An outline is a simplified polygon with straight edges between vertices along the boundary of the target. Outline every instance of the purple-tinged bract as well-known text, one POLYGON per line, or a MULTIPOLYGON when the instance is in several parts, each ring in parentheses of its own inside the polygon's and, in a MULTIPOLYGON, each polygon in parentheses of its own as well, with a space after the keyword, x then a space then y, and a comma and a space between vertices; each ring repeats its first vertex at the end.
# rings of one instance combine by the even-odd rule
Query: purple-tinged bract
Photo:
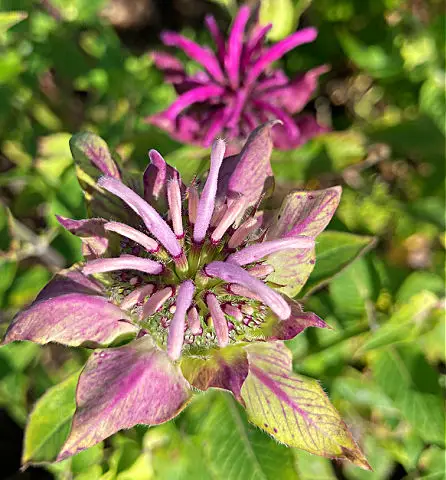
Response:
POLYGON ((272 67, 273 63, 298 46, 314 41, 317 35, 316 29, 310 27, 300 30, 271 46, 265 46, 265 38, 272 25, 262 26, 255 22, 253 26, 248 27, 251 11, 246 5, 239 10, 226 41, 213 16, 206 17, 206 23, 216 47, 216 52, 174 32, 164 31, 161 37, 165 46, 178 48, 203 68, 190 76, 176 57, 164 52, 153 52, 153 59, 156 66, 164 73, 166 81, 171 82, 179 97, 164 111, 151 116, 145 120, 164 130, 181 142, 209 147, 216 136, 222 136, 229 139, 242 142, 255 127, 269 120, 278 119, 284 124, 274 129, 273 136, 274 147, 285 150, 295 148, 316 135, 325 132, 327 128, 319 124, 311 114, 300 114, 316 89, 319 76, 328 70, 327 66, 320 66, 290 79, 282 69, 272 67))
MULTIPOLYGON (((157 151, 150 151, 151 162, 140 182, 118 169, 105 143, 93 134, 82 134, 73 137, 70 143, 85 190, 91 219, 75 220, 58 217, 62 226, 82 239, 85 262, 60 273, 44 288, 31 306, 17 315, 7 332, 4 341, 28 340, 42 344, 51 342, 97 349, 90 357, 80 376, 76 396, 77 407, 70 434, 57 459, 62 460, 101 441, 116 432, 140 424, 155 425, 174 418, 187 404, 196 389, 220 388, 229 390, 246 409, 251 421, 284 443, 332 458, 346 458, 365 468, 369 465, 318 383, 292 373, 290 353, 282 342, 293 338, 308 327, 328 327, 323 321, 291 298, 305 282, 314 266, 315 238, 328 224, 340 199, 340 188, 332 188, 315 192, 291 192, 278 212, 266 211, 262 201, 270 190, 272 173, 269 161, 272 148, 272 127, 277 128, 276 122, 269 122, 255 129, 238 155, 225 158, 225 144, 221 139, 214 142, 211 154, 211 167, 205 181, 184 186, 178 172, 167 164, 157 151)), ((236 44, 226 66, 237 65, 238 48, 236 44)), ((231 82, 239 81, 234 69, 231 82)))

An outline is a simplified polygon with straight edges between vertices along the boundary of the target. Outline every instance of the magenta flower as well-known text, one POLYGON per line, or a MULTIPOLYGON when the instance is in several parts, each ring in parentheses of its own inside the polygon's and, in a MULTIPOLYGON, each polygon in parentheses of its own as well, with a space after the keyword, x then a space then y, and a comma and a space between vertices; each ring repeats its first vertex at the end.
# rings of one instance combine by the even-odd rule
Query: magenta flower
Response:
POLYGON ((315 263, 315 239, 329 222, 338 204, 341 192, 339 187, 312 192, 296 191, 286 196, 278 212, 263 210, 261 201, 269 187, 272 174, 269 161, 272 148, 271 130, 273 122, 254 129, 239 155, 225 158, 225 143, 219 139, 212 145, 210 170, 204 185, 194 182, 185 187, 177 171, 166 163, 157 151, 149 151, 150 162, 141 182, 122 176, 104 141, 89 133, 74 136, 70 143, 93 218, 82 220, 58 219, 64 227, 82 239, 85 262, 60 273, 42 290, 32 305, 17 315, 7 332, 4 343, 25 339, 42 344, 55 342, 72 347, 81 346, 95 349, 81 373, 76 394, 77 407, 69 436, 57 458, 62 460, 99 442, 118 431, 139 424, 156 425, 175 417, 188 403, 195 389, 222 388, 230 391, 245 408, 251 421, 283 443, 332 458, 345 458, 364 468, 370 467, 342 421, 318 383, 293 373, 290 353, 282 341, 295 337, 307 327, 327 327, 323 321, 291 299, 305 283, 315 263))
POLYGON ((266 36, 272 25, 261 26, 257 25, 246 32, 251 10, 244 5, 240 10, 233 23, 232 28, 226 42, 213 16, 206 17, 206 23, 217 49, 215 53, 176 33, 168 31, 162 33, 162 40, 165 45, 179 48, 204 69, 189 76, 178 59, 167 53, 155 52, 152 56, 157 67, 164 72, 166 80, 173 84, 179 96, 166 110, 149 117, 147 121, 168 132, 170 136, 184 143, 189 143, 207 147, 218 136, 244 141, 251 130, 268 120, 279 119, 284 124, 273 131, 273 139, 275 147, 286 150, 295 148, 328 129, 318 124, 311 114, 297 115, 305 106, 316 89, 318 77, 329 69, 325 66, 319 66, 291 80, 281 69, 273 69, 270 65, 297 46, 314 41, 317 35, 316 28, 306 28, 296 32, 269 48, 264 45, 266 36))

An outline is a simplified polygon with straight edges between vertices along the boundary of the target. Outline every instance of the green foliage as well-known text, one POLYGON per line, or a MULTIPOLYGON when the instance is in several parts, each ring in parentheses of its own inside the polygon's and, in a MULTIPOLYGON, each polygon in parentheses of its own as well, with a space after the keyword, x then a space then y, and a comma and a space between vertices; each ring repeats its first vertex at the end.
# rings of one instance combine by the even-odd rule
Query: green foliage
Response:
MULTIPOLYGON (((341 184, 344 192, 335 219, 318 239, 316 265, 299 298, 305 309, 314 311, 334 329, 309 329, 289 343, 295 372, 318 379, 350 428, 374 469, 372 473, 282 446, 252 425, 231 396, 216 390, 199 396, 176 421, 153 428, 139 427, 115 435, 106 446, 101 444, 68 460, 46 467, 58 479, 92 480, 223 479, 345 479, 444 478, 445 302, 444 265, 445 261, 444 168, 445 123, 444 8, 442 1, 412 2, 405 0, 286 0, 262 1, 261 22, 275 22, 269 38, 278 40, 304 25, 315 25, 320 32, 317 41, 289 53, 281 64, 290 76, 319 64, 331 64, 331 71, 321 77, 319 90, 312 105, 320 121, 332 126, 332 130, 291 152, 273 152, 277 204, 289 189, 316 189, 341 184)), ((125 27, 119 36, 107 15, 100 14, 107 2, 100 0, 57 0, 46 2, 0 0, 0 334, 4 332, 17 311, 27 305, 55 272, 81 259, 79 240, 59 227, 54 214, 80 219, 85 216, 84 195, 77 182, 68 143, 72 133, 91 130, 119 152, 123 174, 145 169, 148 148, 157 148, 180 171, 186 182, 204 171, 208 163, 208 150, 180 145, 144 122, 144 117, 165 108, 175 96, 172 87, 164 82, 146 51, 160 47, 155 35, 139 34, 136 47, 125 27)), ((0 347, 0 408, 26 432, 23 462, 47 462, 54 458, 67 433, 74 408, 75 379, 88 354, 51 346, 41 347, 25 342, 0 347)), ((215 0, 220 24, 225 25, 238 8, 235 0, 215 0)), ((191 33, 201 41, 207 38, 199 21, 191 33)))

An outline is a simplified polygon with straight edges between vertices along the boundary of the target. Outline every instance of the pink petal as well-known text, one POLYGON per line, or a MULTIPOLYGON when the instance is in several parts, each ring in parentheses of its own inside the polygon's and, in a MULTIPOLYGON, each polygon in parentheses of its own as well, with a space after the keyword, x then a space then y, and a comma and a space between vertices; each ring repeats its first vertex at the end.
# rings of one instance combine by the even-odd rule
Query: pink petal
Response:
POLYGON ((176 416, 186 405, 191 395, 188 384, 183 377, 180 370, 172 364, 166 354, 155 346, 148 335, 122 347, 95 352, 89 359, 80 377, 76 393, 77 408, 74 416, 70 434, 61 451, 57 460, 62 460, 96 444, 120 430, 130 428, 138 424, 155 425, 165 422, 176 416))
POLYGON ((247 85, 251 85, 270 64, 279 59, 288 52, 300 45, 314 41, 317 35, 317 30, 311 27, 309 27, 296 32, 288 37, 275 44, 263 53, 248 72, 246 82, 247 85))
POLYGON ((236 248, 240 246, 249 236, 260 228, 264 220, 264 216, 262 212, 258 212, 255 216, 249 218, 241 225, 237 229, 230 238, 228 244, 229 249, 236 248))
POLYGON ((263 303, 270 307, 273 312, 282 320, 287 319, 290 315, 291 311, 289 306, 283 298, 283 297, 267 286, 261 281, 251 276, 243 269, 237 265, 226 262, 215 261, 205 267, 205 271, 209 276, 219 278, 229 283, 235 283, 247 288, 261 298, 263 303))
POLYGON ((225 58, 225 67, 231 86, 235 89, 239 87, 240 62, 243 45, 244 33, 250 14, 250 9, 246 6, 240 7, 240 9, 233 23, 229 36, 227 44, 227 50, 225 58))
POLYGON ((144 222, 147 228, 160 242, 172 256, 177 257, 181 255, 182 249, 175 235, 165 221, 161 217, 156 210, 132 190, 120 182, 109 177, 101 177, 98 182, 98 185, 122 199, 123 201, 139 215, 144 222))
POLYGON ((164 210, 167 204, 167 195, 166 190, 168 182, 173 179, 177 179, 180 183, 180 176, 177 170, 167 164, 161 154, 155 150, 149 150, 149 156, 150 162, 143 174, 144 194, 144 198, 149 204, 158 206, 164 210))
POLYGON ((225 40, 219 28, 215 19, 212 15, 206 15, 205 19, 205 23, 212 37, 217 48, 217 57, 220 63, 223 64, 225 53, 225 40))
POLYGON ((268 112, 272 114, 274 118, 272 119, 277 119, 281 121, 283 125, 276 128, 284 128, 287 134, 290 138, 290 142, 295 141, 299 138, 300 132, 293 118, 289 116, 287 112, 280 108, 268 102, 259 100, 254 100, 253 103, 259 110, 264 112, 268 112))
POLYGON ((105 298, 100 296, 75 293, 67 293, 67 294, 34 302, 29 308, 20 312, 16 317, 7 332, 3 344, 18 340, 29 340, 41 344, 55 342, 69 346, 84 346, 95 347, 107 345, 122 337, 136 334, 137 328, 127 321, 120 320, 129 320, 128 314, 115 305, 111 303, 105 298))
POLYGON ((205 86, 200 86, 186 92, 178 97, 175 101, 164 113, 166 118, 173 120, 184 110, 193 104, 203 102, 213 98, 218 98, 224 93, 224 89, 221 87, 213 85, 207 85, 205 86))
POLYGON ((224 83, 224 76, 217 59, 213 53, 209 49, 202 47, 189 39, 173 32, 166 31, 161 34, 161 39, 165 45, 172 46, 182 49, 189 57, 201 65, 218 81, 224 83))
POLYGON ((180 359, 183 344, 186 313, 191 304, 193 297, 195 288, 193 282, 189 280, 187 280, 180 285, 176 301, 176 309, 172 320, 169 327, 167 343, 167 351, 170 358, 174 361, 180 359))
POLYGON ((73 234, 82 238, 83 243, 87 245, 93 256, 101 256, 106 252, 109 242, 104 227, 106 220, 99 218, 95 218, 79 220, 74 220, 56 214, 56 218, 61 225, 67 230, 73 234))

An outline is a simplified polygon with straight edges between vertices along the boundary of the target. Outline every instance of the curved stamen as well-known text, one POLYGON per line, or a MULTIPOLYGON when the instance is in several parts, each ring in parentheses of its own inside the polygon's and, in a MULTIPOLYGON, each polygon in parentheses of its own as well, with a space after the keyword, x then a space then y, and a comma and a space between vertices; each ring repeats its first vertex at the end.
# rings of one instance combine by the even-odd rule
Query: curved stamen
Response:
POLYGON ((120 270, 135 270, 150 274, 158 274, 162 272, 164 267, 161 263, 153 261, 149 259, 137 257, 132 255, 123 255, 116 258, 111 258, 97 259, 87 262, 82 269, 82 272, 87 275, 91 274, 108 272, 120 270))
POLYGON ((239 215, 245 211, 246 206, 244 201, 242 197, 240 200, 236 200, 229 205, 220 221, 213 232, 212 231, 211 239, 213 242, 217 242, 221 239, 228 229, 234 222, 239 216, 239 215))
POLYGON ((315 243, 314 238, 302 236, 296 236, 298 237, 287 238, 268 241, 258 244, 248 246, 235 253, 231 254, 227 259, 228 262, 231 262, 241 266, 255 262, 273 253, 284 250, 301 249, 309 249, 314 247, 315 243))
POLYGON ((142 320, 152 315, 158 311, 163 305, 173 294, 173 290, 171 287, 167 287, 154 293, 144 305, 142 315, 142 320))
POLYGON ((228 248, 236 248, 242 244, 250 234, 254 232, 259 229, 263 222, 263 213, 259 212, 256 216, 248 218, 233 234, 230 238, 228 244, 228 248))
POLYGON ((225 304, 223 307, 224 312, 229 315, 231 316, 240 322, 243 320, 243 315, 240 309, 230 304, 225 304))
POLYGON ((227 346, 229 339, 229 334, 228 325, 226 320, 225 315, 216 296, 209 292, 206 296, 206 302, 208 306, 212 319, 214 328, 217 338, 218 345, 221 347, 227 346))
POLYGON ((214 209, 216 196, 219 170, 223 161, 226 146, 224 140, 218 139, 213 144, 211 152, 211 164, 209 174, 200 198, 197 210, 197 216, 195 226, 194 225, 193 238, 194 242, 201 243, 204 239, 206 235, 214 209))
POLYGON ((123 309, 129 309, 141 302, 146 298, 144 297, 151 295, 154 289, 154 284, 148 284, 137 288, 134 290, 121 301, 120 307, 123 309))
POLYGON ((159 247, 158 243, 143 233, 125 224, 118 222, 109 222, 104 225, 105 230, 111 231, 130 239, 137 243, 146 249, 147 251, 152 253, 157 251, 159 247))
POLYGON ((167 343, 167 350, 168 354, 172 360, 176 360, 180 357, 183 344, 186 313, 191 304, 194 292, 194 285, 191 280, 187 280, 180 285, 176 301, 176 309, 172 320, 169 327, 167 343))
POLYGON ((181 255, 182 251, 181 247, 175 235, 168 225, 153 207, 152 207, 135 192, 121 182, 110 177, 101 177, 98 181, 98 185, 113 194, 120 198, 139 215, 144 222, 147 228, 160 242, 172 256, 177 257, 181 255))
POLYGON ((214 261, 205 267, 206 274, 210 276, 219 278, 229 283, 235 283, 245 287, 260 297, 263 303, 270 307, 273 312, 282 320, 289 318, 291 311, 289 306, 282 296, 270 288, 261 281, 253 277, 238 265, 228 262, 214 261))

